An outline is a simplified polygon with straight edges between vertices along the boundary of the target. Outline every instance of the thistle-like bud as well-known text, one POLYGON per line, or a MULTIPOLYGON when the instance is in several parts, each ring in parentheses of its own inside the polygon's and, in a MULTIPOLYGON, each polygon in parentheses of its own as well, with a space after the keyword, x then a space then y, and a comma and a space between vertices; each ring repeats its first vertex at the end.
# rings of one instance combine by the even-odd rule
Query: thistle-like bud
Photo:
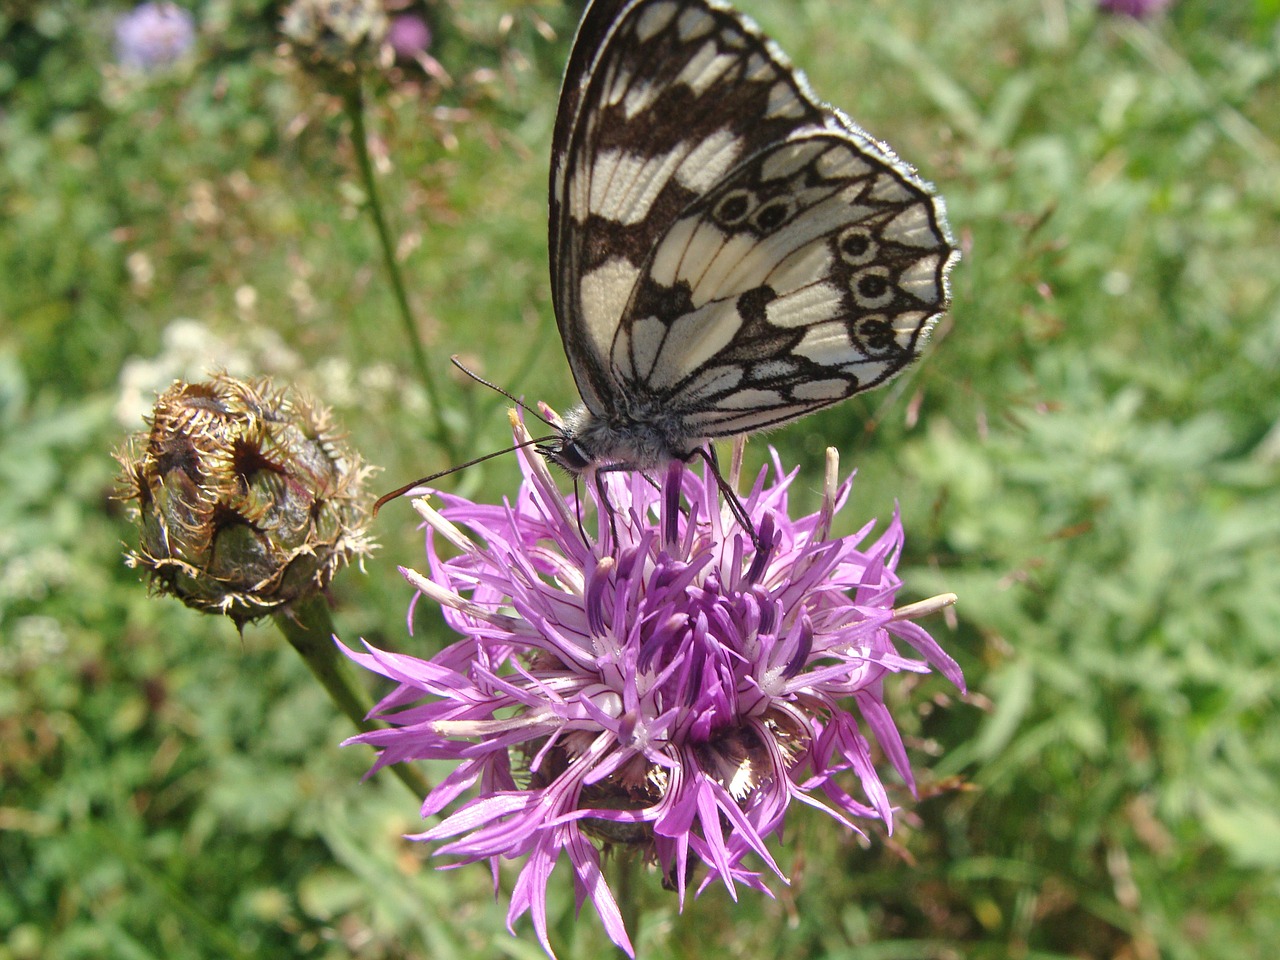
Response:
POLYGON ((290 41, 304 63, 321 70, 335 70, 349 75, 365 64, 373 65, 382 60, 390 22, 379 0, 294 0, 284 11, 280 29, 290 41))
POLYGON ((371 552, 362 484, 372 470, 341 443, 329 411, 288 389, 276 391, 267 380, 249 381, 222 375, 196 385, 177 381, 156 401, 148 433, 135 435, 116 456, 123 466, 121 499, 132 502, 140 527, 139 551, 127 555, 127 563, 150 572, 153 590, 173 595, 197 610, 226 614, 240 625, 323 591, 342 566, 371 552))

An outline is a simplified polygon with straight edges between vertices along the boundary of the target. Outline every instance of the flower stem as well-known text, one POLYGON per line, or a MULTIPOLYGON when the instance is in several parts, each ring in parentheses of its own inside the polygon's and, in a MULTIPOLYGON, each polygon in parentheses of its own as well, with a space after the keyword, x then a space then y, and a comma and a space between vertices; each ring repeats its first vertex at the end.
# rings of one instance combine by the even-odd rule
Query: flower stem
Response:
POLYGON ((344 105, 352 123, 352 139, 369 211, 374 223, 385 268, 390 280, 398 313, 408 339, 413 362, 426 393, 433 420, 433 438, 451 461, 460 459, 450 430, 443 414, 438 387, 408 301, 404 282, 384 213, 368 148, 362 82, 357 78, 346 88, 344 105))
POLYGON ((609 860, 611 867, 611 885, 625 927, 633 945, 639 939, 641 912, 638 898, 639 876, 643 868, 643 859, 633 851, 620 847, 615 847, 611 852, 609 860))
MULTIPOLYGON (((321 596, 313 596, 294 605, 290 612, 273 615, 273 620, 336 704, 352 721, 361 732, 380 729, 380 725, 367 719, 370 704, 351 676, 346 660, 340 654, 334 640, 334 626, 326 600, 321 596)), ((431 787, 417 770, 401 763, 389 768, 420 800, 430 792, 431 787)))

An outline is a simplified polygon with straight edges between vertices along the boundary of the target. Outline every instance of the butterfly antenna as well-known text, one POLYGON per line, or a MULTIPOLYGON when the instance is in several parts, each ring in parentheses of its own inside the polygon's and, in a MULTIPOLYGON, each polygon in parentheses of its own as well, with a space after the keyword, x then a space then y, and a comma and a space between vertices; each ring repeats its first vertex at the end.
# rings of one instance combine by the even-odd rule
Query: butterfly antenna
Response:
POLYGON ((522 400, 506 390, 481 376, 464 365, 457 354, 450 357, 452 364, 463 373, 476 382, 504 396, 526 412, 553 429, 560 430, 559 426, 548 419, 537 410, 529 406, 522 400))
POLYGON ((392 500, 400 497, 416 487, 429 483, 464 469, 523 448, 558 439, 557 435, 546 437, 536 438, 475 458, 464 463, 416 480, 382 496, 374 504, 371 514, 375 517, 382 506, 392 500))

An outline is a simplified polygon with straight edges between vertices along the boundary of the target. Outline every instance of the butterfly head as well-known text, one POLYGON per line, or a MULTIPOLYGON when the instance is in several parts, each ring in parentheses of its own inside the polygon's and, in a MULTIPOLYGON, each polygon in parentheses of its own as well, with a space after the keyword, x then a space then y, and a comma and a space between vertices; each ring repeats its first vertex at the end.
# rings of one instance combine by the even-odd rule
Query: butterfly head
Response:
POLYGON ((570 433, 566 432, 548 442, 537 445, 537 450, 547 460, 574 476, 582 474, 596 462, 587 450, 570 433))

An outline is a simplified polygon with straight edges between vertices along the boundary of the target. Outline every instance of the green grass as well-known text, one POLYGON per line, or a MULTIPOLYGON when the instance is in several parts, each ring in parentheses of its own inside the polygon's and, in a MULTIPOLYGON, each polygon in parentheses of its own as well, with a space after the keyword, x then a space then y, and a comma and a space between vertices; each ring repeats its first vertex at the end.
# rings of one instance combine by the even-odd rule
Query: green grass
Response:
MULTIPOLYGON (((943 191, 965 258, 954 274, 955 310, 925 360, 892 386, 770 435, 788 462, 803 463, 812 507, 825 445, 860 472, 847 524, 902 508, 910 552, 902 573, 912 596, 958 592, 957 624, 931 626, 964 667, 973 695, 961 701, 938 680, 899 681, 890 692, 926 791, 919 803, 898 790, 904 810, 894 837, 861 844, 818 815, 799 815, 775 850, 794 884, 735 904, 714 888, 680 914, 667 893, 645 890, 642 956, 893 958, 1264 958, 1280 940, 1280 205, 1280 10, 1273 1, 1182 0, 1148 25, 1098 16, 1088 2, 741 0, 827 96, 910 159, 943 191)), ((541 956, 524 922, 510 939, 483 867, 441 873, 402 835, 421 829, 414 800, 390 777, 360 783, 370 755, 336 746, 350 730, 267 624, 244 632, 150 596, 120 558, 133 536, 112 492, 111 449, 140 424, 138 395, 212 362, 298 381, 332 406, 386 488, 443 467, 366 216, 346 120, 330 92, 277 54, 276 7, 259 0, 213 0, 198 7, 201 42, 192 62, 151 78, 122 76, 110 63, 111 6, 69 0, 5 6, 0 27, 0 958, 541 956), (203 325, 192 349, 179 338, 184 317, 203 325)), ((546 278, 545 177, 555 97, 575 14, 557 2, 437 2, 437 57, 457 81, 448 91, 386 82, 373 93, 368 122, 384 164, 379 182, 451 425, 473 456, 506 441, 505 401, 449 372, 452 352, 501 385, 565 409, 576 397, 555 334, 546 278)), ((424 656, 448 639, 430 614, 405 633, 408 588, 394 571, 421 551, 408 506, 391 504, 374 525, 383 547, 365 573, 346 573, 334 587, 341 635, 424 656)), ((606 955, 594 918, 575 925, 568 876, 552 880, 553 938, 563 958, 606 955)), ((501 459, 457 476, 457 489, 494 498, 512 491, 516 465, 501 459)))

